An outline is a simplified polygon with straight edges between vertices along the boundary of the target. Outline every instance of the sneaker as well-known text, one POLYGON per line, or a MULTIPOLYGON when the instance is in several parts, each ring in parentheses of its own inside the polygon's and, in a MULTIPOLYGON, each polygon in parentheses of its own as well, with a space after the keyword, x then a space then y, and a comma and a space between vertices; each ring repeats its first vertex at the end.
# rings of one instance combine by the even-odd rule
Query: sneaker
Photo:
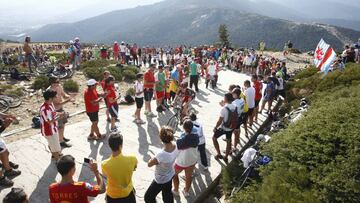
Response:
POLYGON ((15 183, 6 177, 4 175, 1 179, 0 177, 0 186, 5 187, 12 187, 14 184, 15 183))
POLYGON ((180 195, 178 191, 172 190, 173 195, 179 197, 180 195))
POLYGON ((9 169, 11 170, 7 170, 4 172, 4 176, 9 177, 15 177, 21 174, 21 171, 14 169, 9 169))
POLYGON ((70 139, 63 137, 65 138, 63 138, 65 142, 69 142, 70 140, 70 139))
POLYGON ((115 122, 119 122, 121 121, 117 118, 116 117, 115 122))
POLYGON ((115 129, 111 129, 110 132, 114 133, 117 132, 117 128, 113 128, 115 129))
POLYGON ((18 169, 19 165, 10 161, 9 163, 10 167, 14 169, 18 169))
POLYGON ((141 124, 146 124, 146 122, 142 120, 136 120, 136 124, 143 125, 141 124))
POLYGON ((151 112, 147 115, 150 117, 156 117, 158 116, 151 112))
POLYGON ((186 190, 182 190, 182 192, 185 198, 186 198, 190 197, 190 193, 185 191, 186 190))
POLYGON ((67 143, 64 141, 65 142, 61 142, 60 145, 60 146, 64 148, 68 148, 72 146, 71 144, 67 143))

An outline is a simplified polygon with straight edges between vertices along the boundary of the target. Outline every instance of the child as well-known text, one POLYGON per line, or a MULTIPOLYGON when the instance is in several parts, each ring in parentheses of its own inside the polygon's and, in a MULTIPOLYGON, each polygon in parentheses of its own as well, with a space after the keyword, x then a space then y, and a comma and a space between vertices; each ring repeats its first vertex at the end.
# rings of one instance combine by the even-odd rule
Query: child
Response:
POLYGON ((206 171, 208 170, 208 162, 205 145, 205 137, 203 133, 203 127, 201 123, 199 122, 195 113, 192 113, 190 116, 190 118, 194 126, 197 130, 197 133, 199 137, 199 141, 198 150, 200 154, 201 162, 201 163, 205 172, 206 171))
POLYGON ((105 81, 106 93, 106 99, 108 107, 109 112, 111 116, 111 132, 116 132, 117 130, 115 123, 118 118, 118 111, 119 107, 117 101, 119 98, 119 96, 117 96, 114 85, 115 78, 113 76, 109 76, 105 81))
POLYGON ((141 113, 140 113, 144 103, 144 88, 142 83, 143 79, 143 75, 139 73, 136 76, 137 81, 136 79, 134 86, 135 92, 135 96, 136 108, 137 106, 135 113, 135 123, 141 125, 147 123, 141 119, 141 113))

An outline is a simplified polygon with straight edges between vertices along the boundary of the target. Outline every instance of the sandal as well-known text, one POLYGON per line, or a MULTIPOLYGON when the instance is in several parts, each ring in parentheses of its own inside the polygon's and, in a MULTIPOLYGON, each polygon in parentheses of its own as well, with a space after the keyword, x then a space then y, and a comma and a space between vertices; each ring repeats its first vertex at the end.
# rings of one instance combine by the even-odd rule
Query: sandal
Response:
POLYGON ((215 158, 216 160, 223 159, 223 156, 221 155, 216 155, 215 158))
POLYGON ((102 135, 96 137, 95 139, 97 140, 101 140, 105 138, 107 136, 105 135, 102 134, 102 135))

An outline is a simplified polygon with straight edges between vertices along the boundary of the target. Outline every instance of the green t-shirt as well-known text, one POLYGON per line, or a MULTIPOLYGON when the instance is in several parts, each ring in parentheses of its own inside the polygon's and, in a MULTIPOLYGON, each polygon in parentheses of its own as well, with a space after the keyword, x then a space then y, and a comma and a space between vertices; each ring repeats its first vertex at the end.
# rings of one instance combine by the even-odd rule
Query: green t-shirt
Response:
POLYGON ((195 63, 191 63, 190 66, 190 75, 197 75, 198 74, 197 71, 197 64, 195 63))
POLYGON ((165 89, 165 87, 164 89, 166 81, 165 78, 165 74, 164 72, 160 73, 160 71, 157 75, 157 80, 158 78, 156 85, 156 91, 164 91, 165 89))

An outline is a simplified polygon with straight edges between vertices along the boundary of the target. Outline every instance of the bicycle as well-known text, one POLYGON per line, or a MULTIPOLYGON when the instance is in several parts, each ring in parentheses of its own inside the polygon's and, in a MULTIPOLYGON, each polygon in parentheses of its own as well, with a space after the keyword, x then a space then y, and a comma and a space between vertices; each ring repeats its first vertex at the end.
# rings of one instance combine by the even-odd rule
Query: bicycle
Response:
POLYGON ((15 95, 0 95, 0 99, 5 100, 7 101, 9 108, 15 108, 19 107, 22 103, 22 99, 19 96, 15 95))
POLYGON ((8 111, 10 107, 10 105, 7 100, 0 98, 0 113, 4 113, 8 111))
MULTIPOLYGON (((174 114, 169 120, 167 124, 167 126, 171 127, 174 131, 176 131, 178 130, 178 126, 181 120, 181 113, 183 109, 182 110, 181 102, 179 105, 179 102, 175 102, 176 105, 173 106, 174 110, 174 114)), ((190 102, 188 106, 188 115, 192 114, 193 113, 197 114, 198 112, 192 107, 191 102, 190 102)))
POLYGON ((56 77, 62 79, 68 78, 72 77, 74 73, 72 65, 67 66, 62 64, 54 65, 53 66, 50 62, 46 62, 46 61, 37 66, 36 69, 37 73, 40 74, 45 74, 49 76, 56 77))

